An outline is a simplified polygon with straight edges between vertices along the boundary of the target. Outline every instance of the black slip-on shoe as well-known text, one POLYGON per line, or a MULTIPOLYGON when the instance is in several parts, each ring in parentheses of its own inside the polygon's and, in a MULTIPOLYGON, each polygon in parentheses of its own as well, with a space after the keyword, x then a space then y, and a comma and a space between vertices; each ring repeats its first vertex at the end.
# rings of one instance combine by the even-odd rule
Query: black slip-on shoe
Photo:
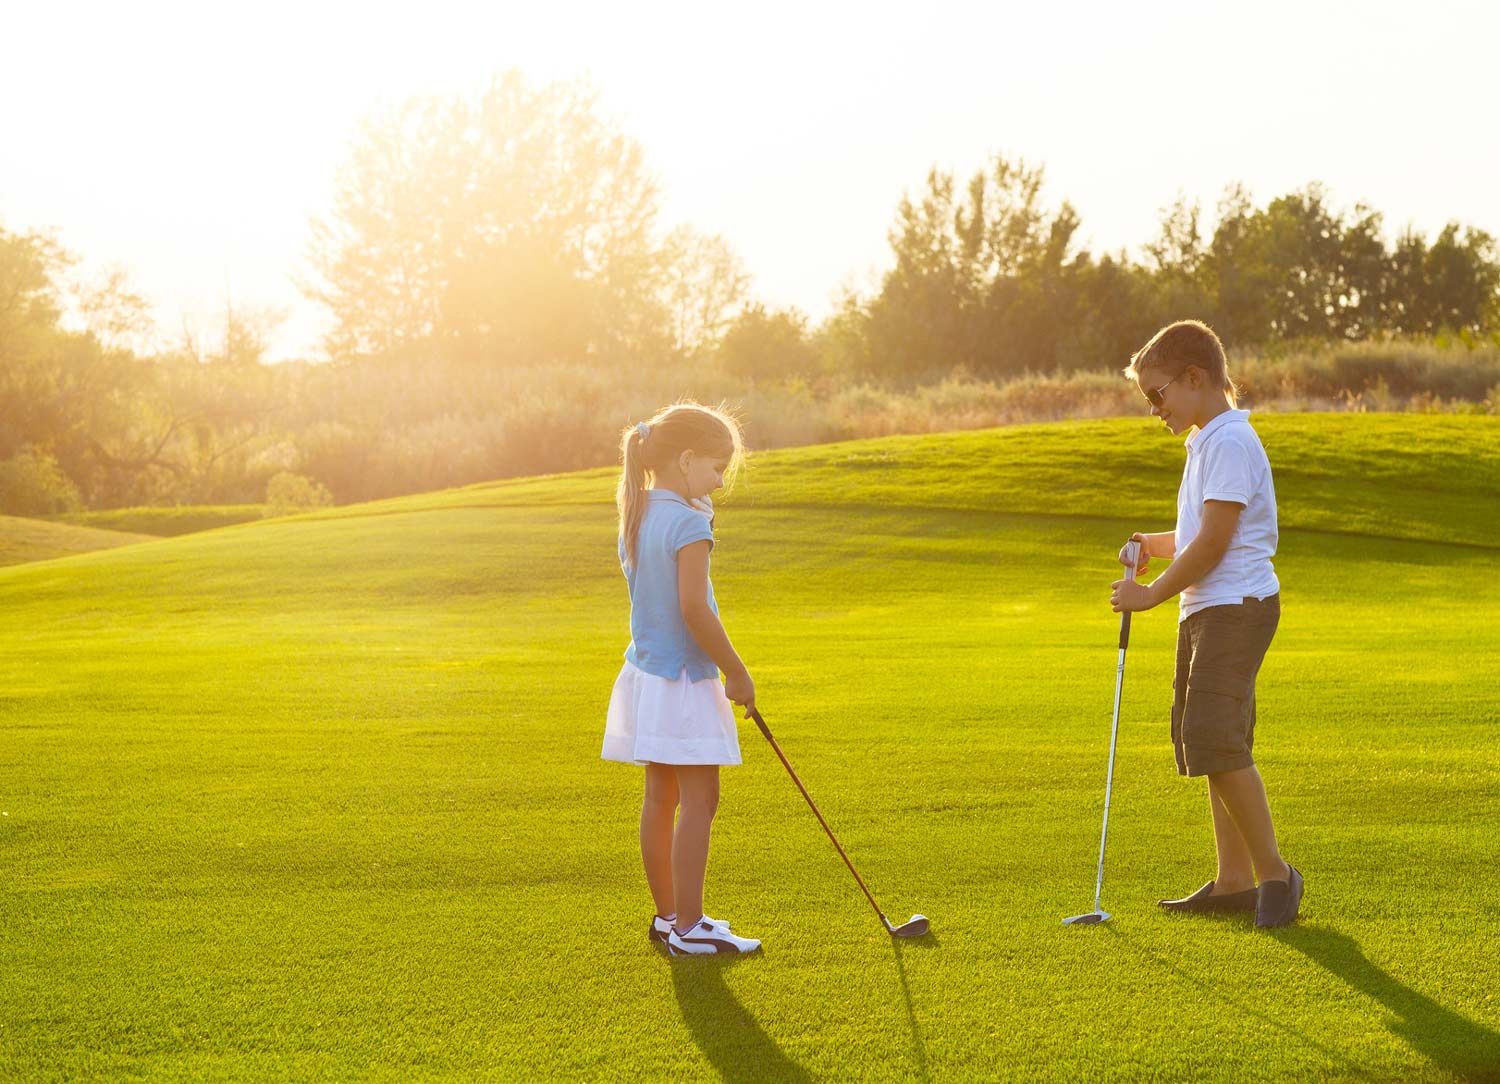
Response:
POLYGON ((1297 918, 1304 893, 1304 880, 1301 874, 1289 864, 1289 879, 1263 882, 1259 887, 1259 897, 1257 902, 1255 923, 1258 928, 1275 928, 1290 924, 1297 918))
POLYGON ((1180 913, 1223 913, 1256 911, 1258 894, 1256 889, 1249 889, 1241 892, 1212 895, 1216 881, 1210 881, 1194 893, 1184 898, 1158 901, 1159 906, 1169 911, 1180 913))

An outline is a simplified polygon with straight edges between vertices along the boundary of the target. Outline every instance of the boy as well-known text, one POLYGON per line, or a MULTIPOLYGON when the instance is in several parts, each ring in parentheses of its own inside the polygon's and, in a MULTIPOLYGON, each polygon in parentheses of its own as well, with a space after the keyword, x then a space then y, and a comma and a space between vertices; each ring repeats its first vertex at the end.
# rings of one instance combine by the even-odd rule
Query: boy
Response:
POLYGON ((1150 557, 1172 558, 1169 568, 1148 585, 1122 579, 1111 585, 1114 611, 1145 611, 1181 593, 1171 724, 1179 775, 1207 776, 1217 852, 1216 877, 1190 896, 1159 902, 1167 910, 1189 913, 1253 911, 1257 928, 1280 927, 1295 921, 1303 894, 1303 876, 1280 855, 1263 783, 1251 755, 1255 723, 1255 679, 1280 618, 1279 584, 1272 566, 1278 536, 1274 489, 1268 458, 1244 411, 1238 409, 1221 342, 1212 330, 1198 321, 1179 321, 1160 330, 1132 359, 1125 371, 1174 435, 1190 430, 1175 531, 1131 536, 1142 545, 1137 574, 1145 571, 1150 557))

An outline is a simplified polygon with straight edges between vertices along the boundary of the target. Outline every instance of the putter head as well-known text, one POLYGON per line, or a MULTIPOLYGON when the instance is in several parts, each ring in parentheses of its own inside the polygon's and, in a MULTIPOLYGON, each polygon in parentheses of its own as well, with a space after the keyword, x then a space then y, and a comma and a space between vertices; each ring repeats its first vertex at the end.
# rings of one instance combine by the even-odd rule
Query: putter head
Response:
POLYGON ((1100 911, 1096 911, 1066 918, 1061 921, 1063 925, 1088 925, 1102 923, 1111 917, 1110 913, 1100 911))
POLYGON ((889 921, 882 918, 888 931, 892 936, 906 938, 913 938, 922 936, 928 933, 930 925, 929 921, 925 916, 918 914, 912 916, 907 922, 899 926, 892 926, 889 921))

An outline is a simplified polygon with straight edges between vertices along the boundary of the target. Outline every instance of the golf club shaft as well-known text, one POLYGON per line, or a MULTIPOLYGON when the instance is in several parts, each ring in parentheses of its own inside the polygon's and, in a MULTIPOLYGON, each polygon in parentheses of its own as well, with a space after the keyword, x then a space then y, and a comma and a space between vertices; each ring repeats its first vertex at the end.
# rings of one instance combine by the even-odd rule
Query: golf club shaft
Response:
MULTIPOLYGON (((1095 912, 1099 912, 1102 894, 1102 878, 1107 840, 1108 819, 1119 719, 1119 713, 1131 619, 1131 611, 1124 611, 1121 616, 1119 647, 1113 714, 1100 850, 1096 883, 1095 912)), ((1132 583, 1135 579, 1138 549, 1131 549, 1125 578, 1132 583)), ((1128 546, 1139 546, 1133 540, 1128 546)))
MULTIPOLYGON (((1096 884, 1095 912, 1100 909, 1102 890, 1102 878, 1107 840, 1108 819, 1119 716, 1119 710, 1125 661, 1125 648, 1121 647, 1119 652, 1112 727, 1106 784, 1106 790, 1096 884)), ((1129 615, 1126 613, 1122 626, 1128 623, 1129 615)), ((1126 634, 1122 630, 1122 637, 1126 634)))
POLYGON ((813 812, 866 897, 884 925, 889 929, 890 924, 876 902, 870 891, 834 834, 809 793, 776 741, 758 710, 752 708, 747 714, 756 724, 774 751, 813 812))

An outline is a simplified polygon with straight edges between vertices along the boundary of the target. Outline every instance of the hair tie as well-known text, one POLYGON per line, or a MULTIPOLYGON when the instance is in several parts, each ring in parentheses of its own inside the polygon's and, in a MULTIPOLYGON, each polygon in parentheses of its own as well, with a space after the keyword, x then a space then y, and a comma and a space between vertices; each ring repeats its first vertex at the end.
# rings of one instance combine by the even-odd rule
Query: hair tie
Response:
POLYGON ((643 442, 650 436, 650 426, 644 422, 636 423, 635 430, 640 437, 643 442))

